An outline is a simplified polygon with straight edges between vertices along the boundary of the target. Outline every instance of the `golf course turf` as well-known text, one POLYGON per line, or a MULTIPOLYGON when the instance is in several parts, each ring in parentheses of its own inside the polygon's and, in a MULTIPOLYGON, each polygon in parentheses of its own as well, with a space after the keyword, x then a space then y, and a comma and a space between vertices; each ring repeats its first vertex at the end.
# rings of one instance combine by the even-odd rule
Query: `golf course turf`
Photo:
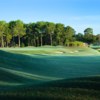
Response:
POLYGON ((99 100, 100 98, 100 53, 96 50, 86 47, 36 47, 27 47, 25 48, 0 48, 0 100, 27 100, 33 100, 31 99, 38 100, 99 100))

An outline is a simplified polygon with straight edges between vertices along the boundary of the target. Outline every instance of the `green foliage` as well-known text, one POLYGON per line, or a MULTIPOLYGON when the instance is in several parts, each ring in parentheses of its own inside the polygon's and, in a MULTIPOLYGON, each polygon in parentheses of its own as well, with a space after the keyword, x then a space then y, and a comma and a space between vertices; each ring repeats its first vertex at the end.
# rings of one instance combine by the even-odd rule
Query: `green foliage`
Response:
POLYGON ((19 48, 21 44, 22 43, 26 46, 41 46, 48 45, 55 46, 59 45, 64 46, 70 42, 79 41, 90 44, 100 44, 100 38, 98 33, 98 35, 94 35, 93 33, 93 29, 91 28, 87 28, 84 30, 84 34, 80 33, 76 34, 75 30, 70 26, 64 26, 63 24, 59 23, 48 22, 38 21, 40 22, 26 24, 24 23, 20 20, 15 20, 17 21, 11 21, 8 23, 7 23, 4 21, 0 21, 1 25, 0 26, 0 46, 2 47, 6 46, 4 47, 11 46, 9 47, 14 47, 18 44, 19 48), (21 40, 21 43, 20 42, 21 40))
POLYGON ((6 22, 4 21, 0 21, 0 34, 1 42, 1 46, 4 47, 4 38, 5 28, 6 22))
POLYGON ((54 36, 55 44, 58 45, 63 45, 63 41, 64 29, 64 25, 59 23, 57 23, 55 27, 55 32, 54 36))
POLYGON ((43 40, 42 39, 44 35, 45 31, 45 22, 40 21, 42 22, 37 22, 37 24, 35 26, 35 31, 37 32, 35 32, 38 37, 40 37, 40 39, 41 43, 40 43, 42 47, 43 43, 43 40))
POLYGON ((11 32, 9 28, 9 24, 7 23, 5 27, 6 28, 5 31, 4 36, 5 34, 4 38, 5 37, 6 46, 8 47, 8 45, 10 42, 12 38, 11 32))
POLYGON ((20 46, 20 38, 25 35, 25 28, 23 22, 19 20, 18 19, 15 23, 14 30, 15 34, 18 36, 19 48, 20 46))
POLYGON ((83 42, 84 40, 84 35, 82 33, 78 33, 77 35, 76 33, 76 40, 79 41, 83 42))
POLYGON ((24 36, 25 42, 23 43, 27 45, 25 46, 36 46, 36 36, 34 28, 35 30, 35 23, 28 23, 30 24, 25 24, 26 31, 26 35, 24 36))
POLYGON ((74 40, 73 36, 75 35, 75 31, 72 27, 68 26, 67 26, 64 31, 64 36, 63 37, 64 41, 63 42, 65 46, 66 44, 66 42, 70 41, 70 42, 74 40))
POLYGON ((92 28, 88 28, 84 30, 84 40, 89 44, 93 43, 95 41, 94 38, 93 33, 93 29, 92 28))
POLYGON ((83 47, 87 46, 84 42, 76 41, 72 42, 66 42, 66 46, 73 47, 83 47))
POLYGON ((24 43, 21 43, 21 47, 25 47, 24 43))
POLYGON ((46 33, 49 34, 50 38, 50 44, 52 47, 52 43, 53 41, 52 36, 54 33, 55 28, 55 24, 51 22, 47 22, 46 25, 46 33))
POLYGON ((93 34, 93 29, 91 28, 87 28, 84 30, 84 34, 93 34))
POLYGON ((10 45, 14 47, 15 47, 16 40, 15 42, 16 33, 14 32, 15 22, 16 21, 10 21, 9 23, 9 27, 12 38, 11 42, 10 40, 10 45))

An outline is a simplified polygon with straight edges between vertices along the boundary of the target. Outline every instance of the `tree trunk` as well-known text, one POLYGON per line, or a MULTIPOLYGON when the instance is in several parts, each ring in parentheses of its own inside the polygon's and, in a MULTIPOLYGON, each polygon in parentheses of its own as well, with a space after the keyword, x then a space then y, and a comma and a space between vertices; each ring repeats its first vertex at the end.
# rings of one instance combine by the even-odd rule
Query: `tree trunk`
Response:
POLYGON ((52 47, 52 34, 50 34, 50 41, 52 47))
POLYGON ((37 46, 39 46, 39 38, 37 37, 36 41, 37 39, 37 46))
POLYGON ((4 47, 4 43, 3 36, 1 38, 2 43, 1 46, 4 47))
POLYGON ((42 45, 42 33, 41 35, 41 47, 42 45))
POLYGON ((15 42, 14 44, 15 40, 14 42, 14 36, 12 36, 13 40, 12 43, 13 41, 12 46, 15 47, 15 42))
POLYGON ((20 34, 18 37, 18 42, 20 48, 20 34))
POLYGON ((8 48, 8 42, 7 40, 6 45, 8 48))
POLYGON ((28 36, 28 46, 30 46, 30 40, 28 36))
POLYGON ((33 39, 33 46, 36 46, 36 41, 37 40, 33 39))

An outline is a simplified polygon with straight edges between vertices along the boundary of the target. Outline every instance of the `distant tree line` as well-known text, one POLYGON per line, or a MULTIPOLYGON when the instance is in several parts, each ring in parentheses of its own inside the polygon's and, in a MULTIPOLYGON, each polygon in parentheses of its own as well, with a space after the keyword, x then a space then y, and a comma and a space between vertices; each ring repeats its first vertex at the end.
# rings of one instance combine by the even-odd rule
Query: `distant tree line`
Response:
POLYGON ((0 21, 0 47, 12 47, 19 46, 17 47, 32 46, 39 46, 48 45, 55 46, 59 45, 66 46, 81 45, 78 43, 82 43, 82 42, 90 44, 100 44, 100 34, 94 35, 93 30, 92 28, 87 28, 84 30, 84 34, 82 33, 80 33, 76 34, 76 31, 70 26, 65 26, 64 24, 58 23, 48 22, 38 21, 40 22, 26 24, 24 23, 20 20, 15 20, 17 21, 11 21, 8 23, 5 21, 0 21))

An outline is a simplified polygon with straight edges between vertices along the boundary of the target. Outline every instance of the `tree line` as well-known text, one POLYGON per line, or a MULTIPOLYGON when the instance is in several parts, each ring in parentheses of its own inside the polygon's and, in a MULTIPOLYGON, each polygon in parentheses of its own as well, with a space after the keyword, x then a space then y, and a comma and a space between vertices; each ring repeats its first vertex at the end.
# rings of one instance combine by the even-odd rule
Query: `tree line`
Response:
POLYGON ((0 47, 14 47, 16 46, 20 47, 29 46, 39 46, 48 45, 55 46, 59 45, 66 46, 72 46, 70 45, 77 43, 75 44, 82 43, 95 44, 99 44, 100 42, 100 34, 94 35, 93 30, 92 28, 86 28, 84 31, 84 33, 76 33, 75 29, 70 26, 65 26, 65 25, 61 23, 45 22, 41 21, 34 23, 30 23, 26 24, 22 21, 21 20, 17 20, 15 21, 11 21, 7 23, 6 21, 0 21, 0 47))

